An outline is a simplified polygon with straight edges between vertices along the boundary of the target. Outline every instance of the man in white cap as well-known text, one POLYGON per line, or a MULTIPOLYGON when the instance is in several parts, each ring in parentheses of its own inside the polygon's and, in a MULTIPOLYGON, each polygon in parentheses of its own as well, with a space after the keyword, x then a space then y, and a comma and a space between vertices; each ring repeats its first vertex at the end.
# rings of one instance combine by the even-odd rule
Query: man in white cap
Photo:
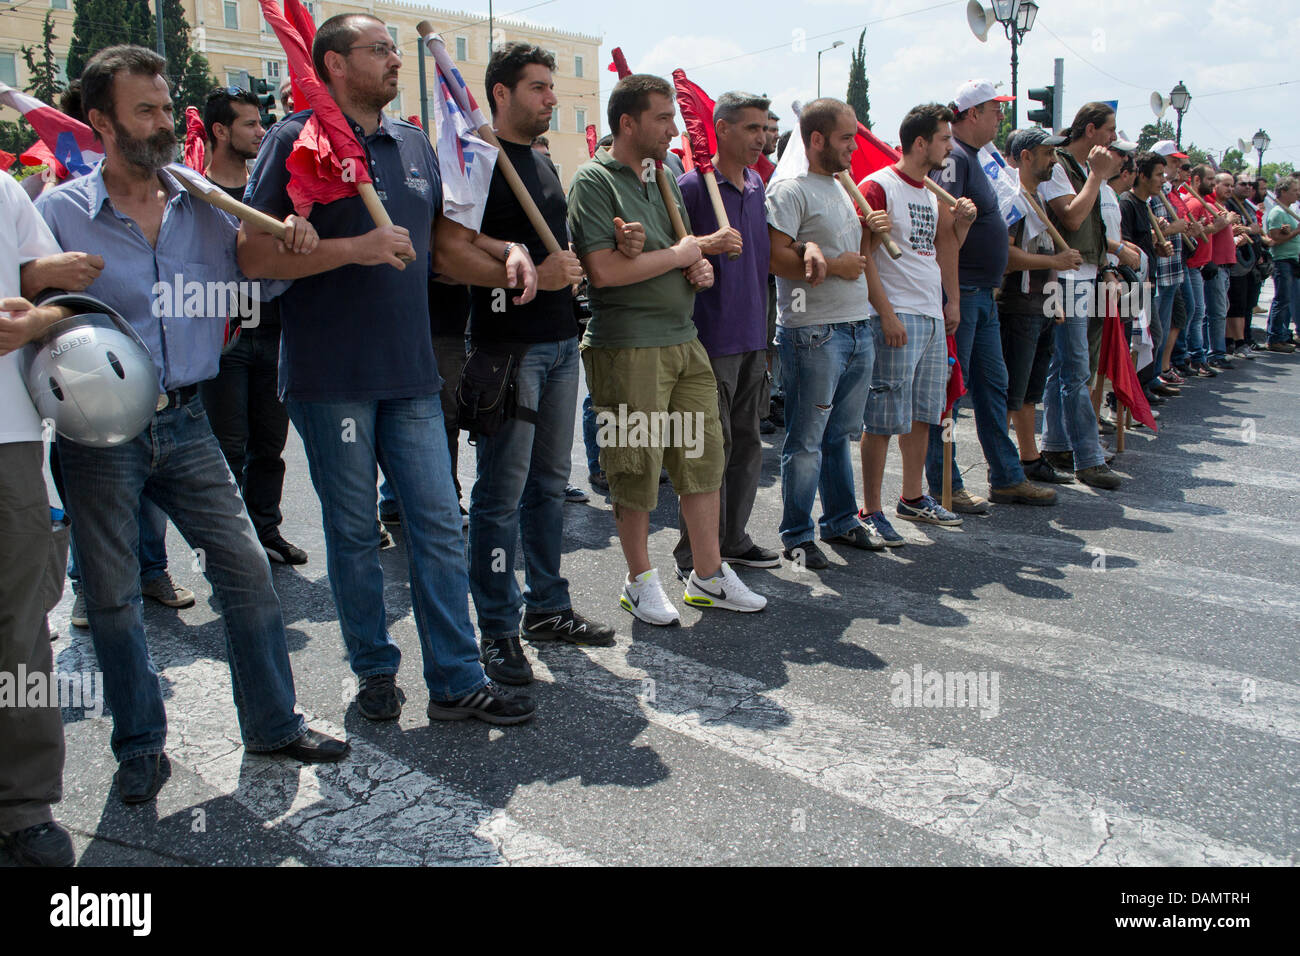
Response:
MULTIPOLYGON (((1056 491, 1028 482, 1016 446, 1011 442, 1007 428, 1007 375, 994 290, 1001 286, 1008 260, 1007 229, 997 197, 977 153, 994 138, 1002 120, 1002 104, 1014 98, 997 94, 990 80, 972 80, 960 86, 950 107, 953 114, 953 148, 948 164, 930 175, 956 198, 970 198, 978 211, 963 244, 941 243, 937 248, 945 298, 943 309, 947 332, 955 335, 958 358, 975 416, 977 432, 989 469, 990 496, 995 503, 1054 505, 1056 491)), ((927 480, 932 493, 941 487, 945 443, 942 429, 931 429, 926 462, 927 480)), ((952 471, 952 510, 972 514, 987 513, 987 503, 965 489, 957 468, 952 471)))

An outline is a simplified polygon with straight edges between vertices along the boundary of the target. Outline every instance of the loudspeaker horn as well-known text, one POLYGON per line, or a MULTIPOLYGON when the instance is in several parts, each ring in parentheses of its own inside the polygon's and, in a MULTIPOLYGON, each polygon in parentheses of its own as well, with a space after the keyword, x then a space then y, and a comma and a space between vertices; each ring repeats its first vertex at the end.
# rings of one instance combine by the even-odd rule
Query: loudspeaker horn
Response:
POLYGON ((1157 91, 1152 93, 1150 99, 1150 106, 1157 119, 1161 119, 1170 106, 1170 100, 1157 91))
POLYGON ((977 0, 969 0, 966 13, 969 27, 974 36, 981 42, 987 42, 988 33, 990 28, 997 21, 992 8, 986 8, 977 0))

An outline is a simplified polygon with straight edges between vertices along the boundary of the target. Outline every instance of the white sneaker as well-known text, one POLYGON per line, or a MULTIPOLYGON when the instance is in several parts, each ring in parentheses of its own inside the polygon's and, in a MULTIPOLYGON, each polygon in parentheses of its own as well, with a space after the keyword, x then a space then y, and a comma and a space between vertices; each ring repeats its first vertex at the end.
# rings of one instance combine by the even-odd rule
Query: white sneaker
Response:
POLYGON ((662 626, 676 625, 680 623, 680 614, 671 603, 660 582, 657 569, 651 569, 631 581, 625 580, 623 591, 620 597, 620 605, 637 618, 653 625, 662 626))
POLYGON ((749 613, 763 610, 767 603, 766 598, 751 591, 731 569, 727 562, 722 562, 720 571, 711 578, 701 579, 692 571, 685 590, 684 599, 688 604, 699 607, 712 607, 749 613))

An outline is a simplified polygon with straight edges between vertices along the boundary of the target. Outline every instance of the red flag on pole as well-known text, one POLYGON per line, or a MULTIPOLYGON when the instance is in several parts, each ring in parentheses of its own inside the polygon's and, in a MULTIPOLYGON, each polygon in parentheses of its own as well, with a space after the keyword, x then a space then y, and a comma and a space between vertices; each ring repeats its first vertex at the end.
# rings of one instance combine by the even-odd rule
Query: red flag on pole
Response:
POLYGON ((1108 303, 1107 314, 1103 327, 1102 341, 1098 364, 1099 374, 1110 380, 1118 402, 1130 410, 1134 418, 1156 432, 1157 425, 1137 376, 1130 353, 1130 346, 1113 300, 1108 303))
POLYGON ((273 0, 258 0, 265 18, 276 34, 286 54, 291 75, 305 99, 306 103, 294 102, 297 109, 309 107, 312 111, 285 164, 290 176, 288 191, 296 212, 306 217, 316 202, 326 203, 357 194, 359 185, 371 183, 366 155, 346 118, 315 71, 306 41, 288 20, 273 0))
POLYGON ((943 418, 951 417, 952 410, 956 402, 966 391, 964 380, 956 349, 955 337, 949 333, 946 338, 948 359, 950 370, 946 392, 946 408, 943 418))
POLYGON ((17 156, 4 150, 0 150, 0 171, 6 171, 10 169, 17 160, 17 156))
POLYGON ((856 137, 857 147, 852 155, 851 164, 852 178, 859 183, 868 175, 879 170, 895 164, 901 159, 901 154, 876 136, 859 122, 856 137))
MULTIPOLYGON (((315 25, 307 8, 298 0, 284 0, 284 11, 287 19, 302 38, 307 49, 310 52, 315 32, 315 25)), ((290 73, 291 85, 295 110, 300 110, 306 108, 307 98, 298 83, 296 75, 291 68, 290 73)))
POLYGON ((682 115, 685 132, 684 138, 687 143, 695 165, 704 173, 712 172, 711 158, 717 150, 716 134, 713 122, 714 102, 699 86, 688 80, 683 70, 677 68, 672 74, 678 106, 682 115))
POLYGON ((585 129, 586 144, 589 151, 589 157, 593 157, 597 148, 598 140, 596 127, 592 124, 588 124, 585 129))
POLYGON ((197 107, 189 106, 185 111, 186 130, 183 151, 183 157, 184 165, 202 174, 205 168, 205 153, 206 131, 197 107))
POLYGON ((754 169, 760 176, 766 185, 775 171, 776 165, 765 155, 760 155, 759 159, 750 168, 754 169))
POLYGON ((628 65, 621 48, 615 47, 612 51, 612 62, 607 69, 612 72, 616 72, 620 80, 632 73, 628 65))

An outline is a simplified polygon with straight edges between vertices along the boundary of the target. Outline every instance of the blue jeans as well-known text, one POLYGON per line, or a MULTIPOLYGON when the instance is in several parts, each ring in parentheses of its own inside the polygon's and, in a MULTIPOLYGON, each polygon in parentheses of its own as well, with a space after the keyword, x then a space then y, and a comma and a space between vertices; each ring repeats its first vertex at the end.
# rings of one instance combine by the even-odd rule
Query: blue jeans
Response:
MULTIPOLYGON (((1007 395, 1008 381, 997 309, 990 289, 962 287, 960 295, 960 323, 955 334, 957 353, 969 399, 973 405, 978 437, 989 467, 989 482, 991 488, 1004 488, 1022 483, 1025 477, 1018 453, 1007 432, 1007 395)), ((945 446, 942 428, 931 428, 926 459, 927 482, 932 493, 941 488, 945 446)), ((952 488, 964 488, 958 469, 953 468, 952 488)), ((951 451, 956 461, 956 448, 954 443, 951 451)))
POLYGON ((493 436, 480 438, 477 445, 477 473, 470 497, 469 556, 470 586, 483 640, 514 636, 519 633, 521 603, 532 612, 553 613, 571 608, 567 581, 560 573, 563 537, 564 490, 569 476, 579 373, 577 337, 562 341, 532 344, 519 364, 516 392, 519 407, 536 410, 536 424, 513 417, 493 436), (516 542, 522 539, 525 568, 525 591, 521 594, 515 572, 516 542))
POLYGON ((600 473, 599 456, 599 445, 597 439, 598 430, 595 411, 589 390, 582 404, 582 432, 589 476, 600 473))
MULTIPOLYGON (((166 537, 167 515, 155 504, 146 497, 140 501, 139 522, 138 555, 141 582, 164 574, 167 569, 166 537)), ((76 556, 75 535, 73 535, 69 555, 67 574, 75 593, 79 592, 81 577, 76 556)))
POLYGON ((1214 279, 1204 280, 1206 315, 1204 327, 1206 349, 1211 359, 1225 359, 1227 353, 1226 336, 1226 321, 1228 305, 1228 293, 1229 275, 1226 267, 1220 266, 1214 279))
POLYGON ((1065 304, 1065 322, 1054 326, 1054 349, 1044 389, 1044 408, 1045 430, 1041 449, 1050 452, 1073 452, 1075 471, 1103 464, 1105 459, 1098 437, 1098 425, 1089 390, 1090 366, 1087 332, 1090 312, 1093 306, 1095 282, 1091 280, 1067 280, 1063 281, 1065 304))
POLYGON ((812 507, 819 490, 823 512, 819 522, 820 536, 826 539, 845 533, 858 523, 854 479, 854 441, 861 435, 866 400, 874 364, 874 341, 870 324, 862 320, 789 328, 779 325, 775 340, 781 356, 785 406, 786 435, 781 456, 783 514, 779 531, 786 549, 813 539, 812 507))
POLYGON ((1292 326, 1300 333, 1300 262, 1293 259, 1275 259, 1273 275, 1274 295, 1268 318, 1268 344, 1282 343, 1287 340, 1292 326))
POLYGON ((83 593, 98 663, 104 674, 105 697, 113 716, 112 748, 119 762, 164 751, 166 720, 158 674, 149 654, 142 618, 138 557, 140 501, 143 493, 164 510, 195 550, 195 557, 212 586, 222 612, 234 697, 245 747, 251 751, 270 751, 291 743, 307 730, 303 718, 295 712, 295 693, 280 607, 267 559, 198 397, 186 404, 157 413, 148 429, 131 441, 109 449, 90 448, 59 438, 59 451, 69 513, 75 516, 83 593))
POLYGON ((1204 364, 1207 360, 1206 341, 1204 333, 1205 300, 1204 291, 1204 282, 1199 269, 1185 268, 1184 292, 1187 315, 1185 328, 1186 344, 1189 361, 1195 364, 1204 364))
POLYGON ((312 481, 322 507, 330 584, 352 670, 359 677, 398 673, 401 652, 387 631, 375 506, 376 465, 382 466, 395 491, 408 549, 410 592, 424 663, 424 677, 432 699, 446 701, 462 696, 486 684, 468 611, 468 590, 459 507, 453 483, 441 402, 437 393, 416 398, 330 402, 289 401, 288 412, 305 445, 312 481))

